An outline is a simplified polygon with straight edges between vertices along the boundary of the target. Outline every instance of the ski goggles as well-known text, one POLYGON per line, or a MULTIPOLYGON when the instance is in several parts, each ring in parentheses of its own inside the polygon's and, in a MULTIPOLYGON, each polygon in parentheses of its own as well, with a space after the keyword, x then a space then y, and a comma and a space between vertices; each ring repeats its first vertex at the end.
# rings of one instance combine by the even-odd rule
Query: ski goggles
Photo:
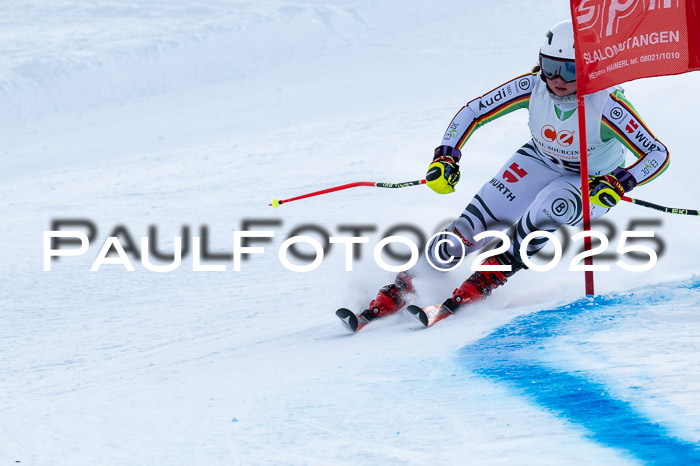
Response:
POLYGON ((543 75, 550 80, 560 76, 562 80, 568 83, 576 81, 575 61, 571 60, 558 59, 543 55, 540 55, 540 67, 543 75))

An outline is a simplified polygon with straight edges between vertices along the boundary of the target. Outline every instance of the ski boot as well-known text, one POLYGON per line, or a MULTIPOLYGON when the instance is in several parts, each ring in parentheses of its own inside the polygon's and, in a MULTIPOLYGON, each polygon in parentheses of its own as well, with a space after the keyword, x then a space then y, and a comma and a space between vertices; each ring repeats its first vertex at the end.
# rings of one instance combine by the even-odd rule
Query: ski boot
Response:
POLYGON ((382 288, 374 299, 369 303, 369 308, 364 310, 360 316, 365 318, 368 322, 376 318, 381 318, 399 311, 405 304, 405 297, 409 294, 414 292, 414 288, 412 282, 413 276, 406 272, 401 272, 395 277, 395 282, 382 288))
POLYGON ((482 265, 511 265, 511 271, 479 271, 474 273, 459 287, 453 291, 453 296, 447 300, 442 304, 449 309, 452 313, 459 307, 465 304, 476 302, 490 295, 492 290, 502 285, 513 275, 518 271, 526 267, 522 262, 517 261, 510 253, 506 252, 496 256, 492 256, 482 263, 482 265))

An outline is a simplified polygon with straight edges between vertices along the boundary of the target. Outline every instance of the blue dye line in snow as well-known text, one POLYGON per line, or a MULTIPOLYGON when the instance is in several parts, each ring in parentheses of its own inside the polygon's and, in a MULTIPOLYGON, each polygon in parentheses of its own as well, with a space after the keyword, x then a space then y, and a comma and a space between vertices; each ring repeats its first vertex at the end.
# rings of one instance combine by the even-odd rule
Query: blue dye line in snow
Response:
POLYGON ((584 427, 589 433, 590 438, 606 446, 623 449, 643 462, 650 464, 700 464, 700 444, 688 442, 671 435, 665 427, 646 418, 627 402, 617 400, 610 396, 605 386, 575 372, 559 371, 538 362, 538 352, 546 351, 543 339, 565 335, 567 324, 587 317, 592 332, 630 308, 645 308, 670 301, 684 293, 697 293, 700 288, 700 279, 664 288, 660 287, 648 292, 586 298, 566 305, 517 318, 476 342, 459 350, 459 358, 472 372, 507 383, 541 406, 573 423, 584 427))

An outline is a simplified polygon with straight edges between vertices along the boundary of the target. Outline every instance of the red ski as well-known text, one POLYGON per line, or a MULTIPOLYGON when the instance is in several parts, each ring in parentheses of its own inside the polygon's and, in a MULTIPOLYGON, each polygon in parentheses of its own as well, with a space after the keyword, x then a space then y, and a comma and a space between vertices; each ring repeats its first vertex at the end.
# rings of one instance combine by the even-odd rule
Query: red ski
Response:
POLYGON ((348 327, 352 332, 357 332, 369 323, 370 321, 364 316, 362 314, 356 315, 348 309, 344 308, 340 308, 335 313, 348 327))
POLYGON ((423 308, 413 305, 409 305, 407 308, 408 312, 415 316, 425 327, 429 327, 453 314, 452 310, 443 304, 441 305, 431 305, 423 308))

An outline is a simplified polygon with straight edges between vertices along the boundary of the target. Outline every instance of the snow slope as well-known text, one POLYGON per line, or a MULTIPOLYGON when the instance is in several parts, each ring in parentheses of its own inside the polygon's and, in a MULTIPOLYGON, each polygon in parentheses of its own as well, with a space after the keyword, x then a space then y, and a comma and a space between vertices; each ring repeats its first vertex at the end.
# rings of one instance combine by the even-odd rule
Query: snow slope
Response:
MULTIPOLYGON (((504 1, 486 8, 479 2, 361 2, 357 0, 125 2, 63 0, 0 5, 0 211, 4 220, 0 225, 0 458, 6 463, 39 464, 278 464, 361 463, 589 464, 688 463, 699 460, 698 340, 697 218, 659 214, 630 204, 615 207, 613 244, 632 221, 649 221, 665 247, 654 270, 635 274, 617 269, 598 274, 596 302, 581 301, 582 276, 566 271, 574 249, 553 272, 518 274, 493 298, 426 331, 405 313, 378 322, 357 335, 348 335, 332 313, 340 305, 360 308, 391 276, 373 263, 370 249, 389 228, 406 222, 429 234, 460 212, 473 193, 527 137, 526 115, 517 113, 482 128, 470 142, 457 194, 439 197, 425 189, 380 190, 360 188, 270 209, 268 202, 354 180, 405 181, 423 177, 429 155, 452 116, 467 100, 532 67, 543 31, 568 14, 565 2, 504 1), (173 251, 173 236, 193 236, 208 228, 211 253, 231 254, 234 229, 273 230, 276 237, 235 272, 229 257, 206 262, 226 266, 226 272, 193 272, 191 253, 174 273, 152 273, 134 259, 134 273, 114 264, 88 271, 108 235, 120 224, 136 244, 155 226, 159 251, 173 251), (342 248, 335 246, 319 269, 308 273, 291 273, 278 261, 277 248, 298 226, 312 223, 336 235, 347 225, 377 225, 353 272, 344 272, 342 248), (98 230, 85 257, 54 260, 51 272, 43 272, 42 235, 54 219, 88 219, 98 230), (280 222, 274 226, 244 227, 252 219, 280 222)), ((700 204, 692 176, 700 167, 692 143, 692 109, 700 105, 697 74, 627 83, 627 95, 672 153, 672 165, 663 177, 633 194, 656 203, 693 209, 700 204)), ((467 265, 436 282, 421 282, 419 302, 441 300, 468 272, 467 265)))

